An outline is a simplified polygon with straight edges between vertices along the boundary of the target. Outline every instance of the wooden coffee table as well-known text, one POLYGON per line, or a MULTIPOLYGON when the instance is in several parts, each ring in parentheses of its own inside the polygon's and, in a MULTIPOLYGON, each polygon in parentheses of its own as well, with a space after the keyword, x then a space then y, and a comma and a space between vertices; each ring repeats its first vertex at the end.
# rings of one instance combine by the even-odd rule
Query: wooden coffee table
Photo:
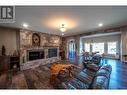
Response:
POLYGON ((51 67, 51 74, 50 83, 55 86, 56 85, 60 82, 57 78, 57 76, 61 70, 67 68, 68 69, 74 66, 71 64, 67 64, 63 63, 65 64, 59 63, 60 64, 56 63, 58 64, 53 64, 51 67))

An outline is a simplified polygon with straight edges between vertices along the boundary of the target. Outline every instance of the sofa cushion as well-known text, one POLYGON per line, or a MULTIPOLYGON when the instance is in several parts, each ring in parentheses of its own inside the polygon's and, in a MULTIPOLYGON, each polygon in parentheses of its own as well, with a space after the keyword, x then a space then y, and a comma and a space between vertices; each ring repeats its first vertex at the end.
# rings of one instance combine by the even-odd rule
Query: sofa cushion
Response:
POLYGON ((104 69, 99 69, 101 70, 98 70, 95 76, 104 76, 108 78, 109 78, 110 74, 110 72, 104 69))
POLYGON ((108 78, 107 78, 104 76, 99 76, 95 77, 95 78, 92 85, 92 89, 107 89, 108 87, 108 78))
POLYGON ((65 82, 62 82, 59 86, 60 89, 77 89, 69 83, 65 82))
POLYGON ((94 77, 96 73, 96 72, 89 69, 84 69, 83 72, 92 77, 94 77))
POLYGON ((106 65, 108 64, 104 65, 99 69, 104 69, 110 72, 112 71, 112 69, 111 65, 106 65))
POLYGON ((69 82, 66 83, 77 89, 85 89, 89 88, 89 85, 83 82, 76 78, 71 79, 69 82))
POLYGON ((101 66, 99 66, 95 64, 87 64, 86 67, 87 68, 94 71, 98 71, 100 67, 101 66))
POLYGON ((76 78, 85 83, 89 85, 91 84, 93 77, 83 72, 80 72, 77 76, 76 78))

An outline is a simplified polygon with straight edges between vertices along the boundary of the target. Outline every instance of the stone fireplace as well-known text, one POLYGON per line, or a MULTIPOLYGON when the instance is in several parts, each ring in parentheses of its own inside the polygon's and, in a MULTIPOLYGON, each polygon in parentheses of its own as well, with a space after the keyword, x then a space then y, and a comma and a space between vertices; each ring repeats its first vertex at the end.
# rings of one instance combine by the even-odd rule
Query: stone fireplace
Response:
MULTIPOLYGON (((61 44, 62 40, 61 42, 61 37, 60 37, 56 35, 47 34, 39 32, 36 32, 39 37, 40 41, 39 42, 40 44, 36 46, 32 41, 33 41, 33 34, 34 34, 36 33, 31 31, 25 30, 21 30, 20 33, 20 66, 21 70, 37 67, 37 66, 42 65, 49 63, 52 63, 60 60, 59 53, 59 48, 61 44)), ((36 43, 36 40, 35 41, 36 43)))

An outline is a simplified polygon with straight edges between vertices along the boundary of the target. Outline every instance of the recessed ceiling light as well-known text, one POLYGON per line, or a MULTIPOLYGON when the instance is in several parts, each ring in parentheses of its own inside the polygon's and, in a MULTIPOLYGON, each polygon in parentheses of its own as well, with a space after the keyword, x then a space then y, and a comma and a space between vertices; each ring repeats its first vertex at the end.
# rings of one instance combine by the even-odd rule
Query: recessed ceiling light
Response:
POLYGON ((25 23, 24 22, 22 26, 25 28, 28 28, 28 24, 25 23))
POLYGON ((103 23, 99 23, 98 26, 101 27, 103 26, 103 23))

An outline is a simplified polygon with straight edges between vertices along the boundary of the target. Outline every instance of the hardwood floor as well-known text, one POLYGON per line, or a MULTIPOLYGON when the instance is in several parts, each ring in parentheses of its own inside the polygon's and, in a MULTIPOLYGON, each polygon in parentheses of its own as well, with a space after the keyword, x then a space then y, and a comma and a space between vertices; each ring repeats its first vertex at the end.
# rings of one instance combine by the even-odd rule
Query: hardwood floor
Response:
POLYGON ((110 79, 110 83, 109 88, 112 89, 127 89, 127 64, 123 63, 118 60, 105 59, 102 61, 106 63, 104 64, 110 64, 112 67, 112 71, 110 79))

